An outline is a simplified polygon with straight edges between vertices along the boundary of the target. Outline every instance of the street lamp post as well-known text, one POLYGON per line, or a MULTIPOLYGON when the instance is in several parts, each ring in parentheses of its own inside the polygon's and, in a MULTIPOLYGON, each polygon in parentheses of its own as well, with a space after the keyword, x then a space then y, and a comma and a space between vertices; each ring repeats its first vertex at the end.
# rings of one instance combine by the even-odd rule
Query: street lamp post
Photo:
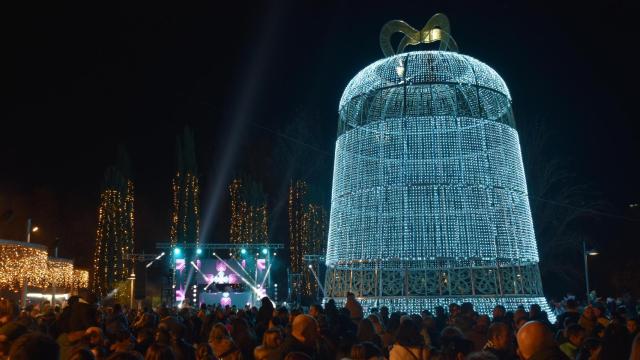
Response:
POLYGON ((130 310, 133 309, 134 295, 134 290, 135 278, 135 274, 133 271, 128 279, 131 280, 131 284, 130 299, 130 310))
MULTIPOLYGON (((56 286, 54 277, 52 276, 51 286, 52 288, 52 296, 51 305, 55 310, 55 304, 56 290, 56 286)), ((57 260, 58 254, 58 249, 57 244, 56 247, 54 249, 54 258, 56 258, 57 260)))
MULTIPOLYGON (((30 243, 31 237, 31 232, 35 232, 39 231, 37 226, 33 227, 32 224, 32 219, 28 217, 27 224, 27 232, 26 237, 27 243, 30 243)), ((21 302, 23 307, 26 306, 27 292, 28 290, 26 281, 24 281, 23 284, 21 291, 21 302)))
POLYGON ((37 232, 39 228, 37 227, 39 226, 32 226, 32 221, 30 217, 27 221, 27 234, 26 239, 27 237, 27 243, 30 243, 31 235, 32 232, 37 232))
POLYGON ((587 250, 586 245, 586 241, 583 241, 583 257, 584 259, 585 277, 586 294, 587 304, 589 301, 589 292, 590 294, 589 285, 588 261, 588 256, 594 256, 599 254, 598 250, 593 249, 587 250))

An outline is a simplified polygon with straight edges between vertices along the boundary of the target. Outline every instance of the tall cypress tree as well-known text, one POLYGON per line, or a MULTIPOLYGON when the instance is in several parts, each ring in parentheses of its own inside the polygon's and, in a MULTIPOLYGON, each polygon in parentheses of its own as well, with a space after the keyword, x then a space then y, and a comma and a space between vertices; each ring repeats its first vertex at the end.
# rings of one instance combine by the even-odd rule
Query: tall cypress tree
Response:
POLYGON ((232 181, 229 188, 231 203, 230 242, 234 244, 244 244, 269 243, 269 234, 267 200, 262 185, 248 178, 243 179, 237 178, 232 181))
POLYGON ((199 245, 199 239, 200 193, 197 164, 195 157, 195 147, 193 133, 188 127, 185 127, 183 134, 177 138, 176 145, 176 161, 177 169, 172 182, 172 205, 170 231, 170 240, 172 246, 183 246, 186 244, 192 244, 199 245))
POLYGON ((288 210, 289 220, 289 245, 290 267, 292 273, 302 275, 301 284, 295 284, 295 287, 303 294, 309 296, 314 294, 317 290, 317 281, 309 269, 304 262, 304 255, 324 255, 328 233, 328 214, 325 208, 318 204, 313 202, 313 197, 306 182, 301 180, 290 183, 289 192, 288 210))

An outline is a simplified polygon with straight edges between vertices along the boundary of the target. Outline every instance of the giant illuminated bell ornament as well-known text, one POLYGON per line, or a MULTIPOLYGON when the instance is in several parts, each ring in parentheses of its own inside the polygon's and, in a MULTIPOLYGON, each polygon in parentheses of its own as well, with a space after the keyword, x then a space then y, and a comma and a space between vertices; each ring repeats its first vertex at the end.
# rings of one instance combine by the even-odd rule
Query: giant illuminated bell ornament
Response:
POLYGON ((498 303, 510 308, 536 303, 549 310, 543 295, 538 266, 538 257, 518 137, 513 117, 510 93, 503 80, 492 68, 474 58, 456 53, 457 45, 451 37, 447 17, 437 13, 420 32, 400 20, 385 25, 380 35, 382 48, 387 57, 364 68, 347 85, 339 105, 339 125, 336 146, 329 234, 326 261, 328 268, 325 280, 327 297, 343 302, 348 291, 355 293, 365 307, 387 305, 390 309, 414 313, 454 302, 473 302, 479 312, 488 313, 498 303), (405 36, 398 47, 400 53, 405 46, 440 41, 440 49, 395 54, 389 40, 394 32, 403 32, 405 36))

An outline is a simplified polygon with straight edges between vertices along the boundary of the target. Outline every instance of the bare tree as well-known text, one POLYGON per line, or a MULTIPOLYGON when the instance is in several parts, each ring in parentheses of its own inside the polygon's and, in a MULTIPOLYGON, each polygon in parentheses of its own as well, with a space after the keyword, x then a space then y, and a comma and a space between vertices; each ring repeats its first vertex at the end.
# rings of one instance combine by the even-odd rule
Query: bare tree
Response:
POLYGON ((553 278, 553 282, 547 281, 547 287, 556 284, 564 288, 571 288, 571 284, 582 282, 584 277, 580 261, 582 260, 582 242, 585 241, 594 247, 597 240, 589 236, 599 217, 598 213, 608 208, 608 204, 595 193, 590 185, 572 171, 567 159, 558 154, 550 136, 550 132, 540 120, 527 124, 520 132, 524 163, 527 179, 530 203, 540 258, 540 270, 543 278, 553 278))

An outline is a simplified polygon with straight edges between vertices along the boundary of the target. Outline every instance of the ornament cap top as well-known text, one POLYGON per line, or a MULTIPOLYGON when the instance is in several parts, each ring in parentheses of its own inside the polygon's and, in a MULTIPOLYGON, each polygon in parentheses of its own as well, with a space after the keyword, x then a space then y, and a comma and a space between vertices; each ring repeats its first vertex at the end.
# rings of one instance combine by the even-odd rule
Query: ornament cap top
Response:
POLYGON ((402 20, 392 20, 388 22, 382 27, 379 40, 381 48, 385 57, 393 56, 404 51, 406 46, 432 43, 438 41, 440 42, 439 50, 458 52, 458 48, 457 44, 451 35, 450 25, 447 16, 441 13, 437 13, 429 19, 429 20, 421 30, 417 30, 402 20), (391 36, 398 32, 405 34, 395 50, 391 42, 391 36))

